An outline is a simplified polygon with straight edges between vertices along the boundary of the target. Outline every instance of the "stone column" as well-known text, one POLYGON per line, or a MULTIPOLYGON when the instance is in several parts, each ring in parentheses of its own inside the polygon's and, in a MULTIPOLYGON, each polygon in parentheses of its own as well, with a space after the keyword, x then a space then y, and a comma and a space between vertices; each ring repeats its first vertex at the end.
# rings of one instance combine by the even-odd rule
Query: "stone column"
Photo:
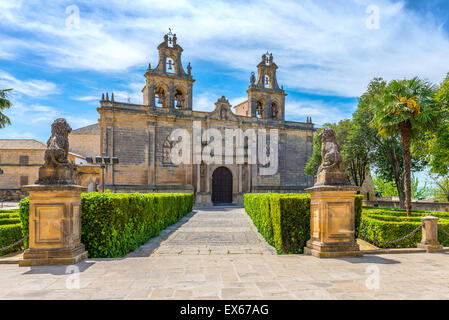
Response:
POLYGON ((422 241, 418 244, 418 248, 426 249, 428 253, 429 252, 438 252, 442 250, 443 246, 439 243, 438 238, 438 222, 439 218, 432 216, 421 217, 423 223, 422 234, 422 241))
POLYGON ((29 248, 23 253, 23 260, 19 261, 19 266, 53 265, 58 264, 75 264, 88 256, 81 241, 81 193, 86 192, 87 188, 75 185, 73 177, 74 173, 73 164, 69 162, 67 157, 69 148, 68 135, 72 130, 65 119, 60 118, 53 122, 48 146, 44 158, 45 163, 39 170, 39 178, 34 185, 24 186, 23 190, 29 193, 29 248))
POLYGON ((23 253, 23 260, 18 261, 20 266, 52 265, 61 264, 75 264, 81 260, 87 258, 87 252, 81 242, 81 193, 87 191, 87 188, 75 185, 59 186, 31 185, 23 188, 23 190, 29 193, 30 206, 29 211, 29 248, 23 253))
POLYGON ((358 189, 357 187, 347 186, 320 186, 307 189, 311 194, 311 238, 308 242, 304 252, 319 258, 327 258, 351 256, 361 256, 362 254, 355 240, 355 214, 354 207, 355 193, 358 189))
POLYGON ((311 238, 308 242, 304 252, 319 258, 327 258, 357 256, 362 256, 358 245, 355 240, 355 211, 354 204, 356 191, 360 188, 351 185, 343 166, 342 158, 338 150, 335 131, 331 128, 325 127, 320 135, 322 142, 322 163, 317 172, 317 181, 315 186, 305 190, 311 193, 311 238))

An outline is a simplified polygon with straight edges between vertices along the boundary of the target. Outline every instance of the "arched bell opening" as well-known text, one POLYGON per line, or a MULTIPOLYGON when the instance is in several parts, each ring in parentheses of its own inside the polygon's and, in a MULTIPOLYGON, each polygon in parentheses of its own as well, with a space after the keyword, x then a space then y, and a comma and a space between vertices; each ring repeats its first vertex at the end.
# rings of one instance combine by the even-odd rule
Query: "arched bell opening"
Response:
POLYGON ((263 101, 259 100, 258 102, 257 100, 256 109, 256 117, 259 118, 263 118, 264 110, 264 105, 263 101))
POLYGON ((185 107, 185 103, 186 99, 185 98, 185 94, 183 90, 179 88, 177 88, 174 95, 175 107, 178 109, 184 109, 185 107))
POLYGON ((166 95, 166 91, 163 86, 158 85, 160 86, 156 86, 155 91, 156 105, 162 107, 166 107, 166 100, 167 102, 166 95))

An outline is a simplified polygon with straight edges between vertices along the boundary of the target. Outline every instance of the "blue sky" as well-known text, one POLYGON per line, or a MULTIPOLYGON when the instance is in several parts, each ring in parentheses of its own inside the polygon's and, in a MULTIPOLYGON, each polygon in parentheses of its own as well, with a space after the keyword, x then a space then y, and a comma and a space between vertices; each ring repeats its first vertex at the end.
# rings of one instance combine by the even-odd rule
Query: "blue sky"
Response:
POLYGON ((363 93, 370 79, 378 75, 387 79, 419 76, 439 83, 449 70, 449 1, 338 0, 302 1, 251 1, 244 4, 240 1, 120 1, 116 0, 76 1, 0 0, 0 88, 14 88, 11 98, 15 106, 8 112, 13 124, 0 131, 0 138, 33 138, 43 141, 47 139, 51 122, 58 117, 65 117, 74 128, 94 123, 98 120, 97 106, 102 92, 113 91, 117 100, 141 103, 142 97, 140 91, 144 84, 144 73, 149 62, 157 64, 157 47, 169 27, 177 34, 179 44, 184 48, 183 63, 191 62, 194 79, 194 110, 212 110, 214 102, 224 94, 234 105, 245 99, 251 71, 255 71, 261 55, 268 50, 273 53, 275 62, 279 65, 278 81, 287 90, 286 115, 288 120, 303 121, 310 115, 317 125, 350 117, 356 106, 358 96, 363 93), (366 10, 372 4, 379 8, 379 29, 367 29, 366 22, 370 15, 366 10), (76 18, 79 10, 79 24, 76 18))

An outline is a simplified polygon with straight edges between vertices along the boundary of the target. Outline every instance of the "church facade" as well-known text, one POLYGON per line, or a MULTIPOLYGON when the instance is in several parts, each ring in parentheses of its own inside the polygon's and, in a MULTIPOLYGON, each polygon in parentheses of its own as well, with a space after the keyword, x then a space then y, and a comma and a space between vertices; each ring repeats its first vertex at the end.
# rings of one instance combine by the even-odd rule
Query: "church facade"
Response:
POLYGON ((183 50, 177 42, 176 35, 170 32, 164 36, 163 42, 158 46, 159 58, 157 66, 153 69, 150 64, 145 74, 145 85, 142 90, 143 105, 115 101, 113 94, 103 95, 99 106, 100 150, 102 156, 117 157, 120 163, 108 165, 105 172, 106 189, 117 192, 194 192, 197 206, 226 203, 243 204, 243 193, 252 192, 300 192, 313 185, 313 178, 304 174, 305 165, 312 152, 312 139, 315 127, 308 116, 306 122, 285 121, 285 99, 287 95, 282 87, 279 87, 276 76, 278 67, 274 62, 271 54, 264 54, 257 68, 257 74, 251 74, 247 100, 233 107, 224 96, 218 99, 212 112, 195 111, 193 104, 193 91, 194 81, 190 62, 184 70, 181 58, 183 50), (194 141, 195 127, 201 126, 202 133, 214 128, 221 133, 224 141, 225 131, 231 129, 240 129, 245 132, 265 130, 268 137, 272 131, 277 133, 276 156, 276 168, 272 174, 261 174, 261 170, 271 164, 250 161, 249 153, 252 145, 247 137, 244 141, 244 155, 241 160, 237 160, 237 150, 233 161, 218 161, 211 163, 207 161, 194 161, 210 141, 203 138, 199 153, 194 146, 187 151, 192 162, 174 163, 170 157, 171 151, 176 144, 170 137, 173 131, 180 128, 189 133, 189 137, 194 141))

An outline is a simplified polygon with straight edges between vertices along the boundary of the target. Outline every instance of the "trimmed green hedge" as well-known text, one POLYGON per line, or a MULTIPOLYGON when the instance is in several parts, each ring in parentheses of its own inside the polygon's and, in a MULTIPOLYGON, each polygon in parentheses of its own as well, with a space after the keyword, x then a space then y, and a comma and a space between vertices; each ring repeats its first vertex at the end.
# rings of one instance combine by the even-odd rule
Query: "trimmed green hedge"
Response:
MULTIPOLYGON (((29 234, 29 199, 30 198, 26 197, 19 202, 19 215, 21 220, 22 234, 23 237, 29 234)), ((29 248, 29 239, 26 239, 23 244, 23 246, 25 249, 29 248)))
POLYGON ((362 195, 356 195, 355 198, 354 206, 355 214, 355 236, 357 239, 359 232, 359 230, 361 222, 362 210, 363 206, 363 202, 364 196, 362 195))
POLYGON ((270 200, 273 195, 268 193, 266 194, 246 193, 248 194, 244 194, 244 207, 246 212, 250 217, 259 232, 271 246, 275 246, 273 231, 273 227, 271 218, 270 207, 270 200))
MULTIPOLYGON (((268 243, 276 248, 278 253, 285 253, 289 254, 302 253, 307 241, 310 239, 310 194, 306 193, 300 194, 249 193, 244 195, 244 206, 247 213, 251 218, 255 226, 268 243)), ((355 227, 357 235, 361 219, 363 195, 356 195, 355 204, 355 227)))
POLYGON ((295 194, 297 195, 283 196, 272 196, 270 199, 270 212, 272 219, 274 241, 275 247, 278 253, 289 253, 287 254, 303 253, 303 249, 310 238, 310 194, 295 194))
MULTIPOLYGON (((22 238, 21 226, 21 222, 19 218, 18 210, 0 210, 0 249, 16 242, 22 238)), ((10 249, 4 251, 0 251, 0 256, 19 250, 21 246, 17 246, 10 249)))
MULTIPOLYGON (((421 224, 421 217, 429 215, 440 217, 439 223, 445 230, 449 231, 449 213, 444 212, 426 211, 412 210, 412 217, 407 217, 405 210, 401 209, 370 207, 363 207, 362 220, 360 227, 360 236, 367 240, 386 241, 390 241, 398 239, 408 234, 421 224)), ((375 245, 382 248, 407 248, 416 247, 422 238, 422 232, 417 232, 411 237, 394 244, 378 244, 371 242, 375 245)), ((444 246, 449 246, 449 237, 439 230, 438 235, 439 242, 444 246)))
POLYGON ((160 231, 179 220, 186 214, 192 211, 194 199, 193 194, 173 193, 168 194, 158 193, 126 193, 122 194, 114 193, 87 193, 82 195, 82 242, 86 247, 90 257, 121 257, 136 249, 150 238, 159 235, 160 231))
MULTIPOLYGON (((82 228, 82 241, 91 258, 114 257, 122 257, 136 249, 150 238, 159 235, 161 230, 176 222, 186 214, 192 211, 194 200, 193 194, 173 193, 83 193, 81 197, 82 214, 81 218, 82 228)), ((29 207, 29 202, 27 198, 20 202, 20 215, 23 231, 28 235, 29 207)))

